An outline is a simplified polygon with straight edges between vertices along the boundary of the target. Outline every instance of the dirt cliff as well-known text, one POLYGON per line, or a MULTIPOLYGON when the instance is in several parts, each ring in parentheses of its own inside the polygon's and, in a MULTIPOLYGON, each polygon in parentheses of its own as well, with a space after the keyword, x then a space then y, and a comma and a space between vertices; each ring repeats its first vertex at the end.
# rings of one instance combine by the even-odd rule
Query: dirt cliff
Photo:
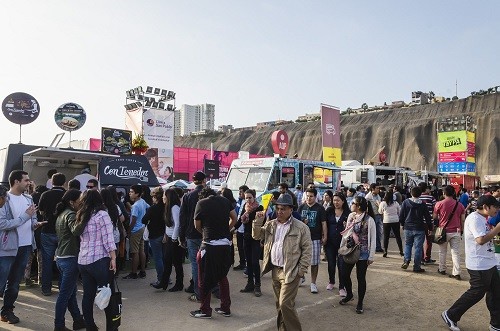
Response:
MULTIPOLYGON (((359 114, 341 116, 342 159, 367 160, 376 154, 381 147, 385 145, 385 152, 390 165, 406 166, 416 170, 425 168, 435 171, 437 167, 437 141, 436 122, 441 119, 453 116, 464 115, 472 116, 477 125, 476 140, 476 155, 477 171, 480 176, 487 174, 500 174, 499 156, 500 134, 500 93, 481 96, 475 96, 447 102, 359 114)), ((237 151, 244 150, 251 153, 273 155, 270 137, 274 130, 283 129, 288 133, 290 140, 288 155, 298 154, 300 158, 321 160, 321 130, 320 121, 315 122, 297 123, 251 131, 241 131, 210 136, 176 137, 175 146, 209 149, 212 142, 215 150, 237 151)))

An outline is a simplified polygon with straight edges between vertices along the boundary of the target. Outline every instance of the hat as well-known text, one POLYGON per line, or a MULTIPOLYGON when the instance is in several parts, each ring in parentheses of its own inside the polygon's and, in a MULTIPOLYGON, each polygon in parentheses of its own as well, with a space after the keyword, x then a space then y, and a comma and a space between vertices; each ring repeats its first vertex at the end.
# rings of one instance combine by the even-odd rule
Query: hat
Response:
POLYGON ((278 199, 274 202, 274 204, 279 205, 286 205, 292 207, 293 207, 293 201, 292 197, 288 194, 284 193, 286 194, 281 194, 278 199))
POLYGON ((205 173, 201 171, 198 171, 194 173, 193 177, 193 181, 197 181, 200 182, 206 178, 206 177, 205 173))
POLYGON ((90 167, 87 167, 81 170, 82 175, 84 173, 90 174, 91 170, 90 167))
POLYGON ((480 197, 479 197, 477 202, 477 206, 478 208, 482 208, 485 205, 492 207, 490 206, 500 207, 500 201, 499 201, 494 197, 491 195, 484 195, 480 197))
POLYGON ((481 193, 477 190, 472 191, 472 193, 478 195, 481 193))
POLYGON ((296 187, 296 189, 302 189, 302 185, 301 184, 297 184, 296 187))

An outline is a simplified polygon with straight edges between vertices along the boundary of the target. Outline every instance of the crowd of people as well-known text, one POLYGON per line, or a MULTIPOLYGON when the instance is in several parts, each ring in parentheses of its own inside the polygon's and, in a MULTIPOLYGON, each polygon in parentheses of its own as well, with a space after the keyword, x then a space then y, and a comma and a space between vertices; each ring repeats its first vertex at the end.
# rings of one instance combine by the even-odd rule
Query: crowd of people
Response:
POLYGON ((44 296, 52 295, 53 263, 55 259, 59 276, 57 301, 55 307, 54 330, 66 330, 65 313, 69 311, 73 321, 73 329, 97 330, 93 315, 94 300, 98 288, 111 284, 112 291, 119 271, 124 270, 127 253, 130 257, 130 272, 120 278, 131 281, 146 277, 146 264, 152 254, 157 279, 149 285, 155 289, 168 292, 187 291, 189 300, 200 304, 200 308, 189 313, 194 318, 211 318, 213 312, 226 317, 231 316, 231 301, 227 276, 230 269, 243 272, 248 278, 246 286, 239 291, 262 297, 261 275, 270 272, 277 311, 277 328, 281 330, 301 330, 301 325, 295 306, 296 295, 310 269, 310 293, 319 293, 318 276, 322 253, 327 265, 328 283, 324 284, 327 291, 338 290, 342 307, 355 299, 351 274, 356 267, 357 288, 355 313, 364 314, 364 299, 367 293, 366 275, 378 252, 387 258, 390 237, 395 238, 402 261, 401 269, 408 269, 413 262, 413 272, 422 273, 436 261, 431 257, 436 228, 442 228, 445 240, 439 243, 439 253, 436 271, 456 280, 462 280, 460 242, 465 239, 466 265, 472 287, 451 307, 441 315, 451 330, 459 330, 457 323, 465 312, 486 294, 487 306, 491 313, 490 330, 500 330, 500 287, 498 254, 494 252, 493 238, 500 232, 499 217, 500 189, 497 185, 484 192, 461 190, 458 195, 452 185, 434 191, 424 182, 406 192, 391 185, 370 184, 369 190, 344 188, 336 192, 327 189, 322 196, 311 182, 303 192, 301 184, 293 190, 285 183, 280 183, 269 204, 258 201, 256 191, 244 185, 239 188, 237 200, 226 186, 217 192, 206 186, 206 175, 200 171, 194 174, 195 189, 187 193, 180 189, 131 185, 127 197, 120 197, 114 186, 99 188, 99 182, 86 171, 67 183, 65 174, 52 171, 46 187, 37 187, 31 196, 26 193, 31 183, 28 172, 17 170, 9 175, 10 190, 0 186, 0 290, 3 300, 0 316, 2 321, 14 324, 20 321, 13 311, 21 280, 31 285, 31 263, 38 262, 37 280, 44 296), (187 256, 191 265, 191 279, 185 289, 183 263, 187 256), (84 288, 80 311, 76 295, 79 280, 84 288), (212 294, 220 299, 220 307, 211 309, 212 294), (452 267, 447 266, 448 245, 451 251, 452 267), (175 284, 170 278, 175 269, 175 284))

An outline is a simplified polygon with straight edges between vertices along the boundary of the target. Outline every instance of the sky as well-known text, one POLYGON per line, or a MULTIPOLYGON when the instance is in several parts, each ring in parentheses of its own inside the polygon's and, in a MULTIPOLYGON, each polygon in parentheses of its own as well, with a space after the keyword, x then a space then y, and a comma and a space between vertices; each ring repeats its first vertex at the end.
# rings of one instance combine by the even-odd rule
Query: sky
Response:
MULTIPOLYGON (((13 92, 26 92, 35 97, 41 106, 38 120, 22 127, 22 143, 48 146, 56 134, 62 132, 54 122, 54 113, 60 105, 71 101, 80 105, 86 110, 87 120, 82 128, 72 133, 72 140, 86 140, 91 137, 99 138, 101 127, 125 128, 125 91, 138 86, 152 86, 176 92, 176 105, 210 103, 215 105, 215 125, 231 124, 235 127, 250 126, 258 122, 281 119, 294 120, 300 115, 319 112, 321 102, 341 108, 359 108, 365 101, 370 107, 398 100, 411 101, 411 91, 434 91, 437 96, 453 97, 458 81, 458 98, 467 97, 471 92, 499 85, 500 69, 498 58, 500 45, 498 41, 500 1, 486 0, 477 5, 467 1, 296 1, 210 1, 206 0, 162 1, 94 1, 16 1, 0 0, 0 35, 2 43, 0 59, 0 101, 13 92)), ((19 141, 19 127, 0 115, 2 146, 19 141)), ((62 142, 70 140, 67 133, 62 142)))

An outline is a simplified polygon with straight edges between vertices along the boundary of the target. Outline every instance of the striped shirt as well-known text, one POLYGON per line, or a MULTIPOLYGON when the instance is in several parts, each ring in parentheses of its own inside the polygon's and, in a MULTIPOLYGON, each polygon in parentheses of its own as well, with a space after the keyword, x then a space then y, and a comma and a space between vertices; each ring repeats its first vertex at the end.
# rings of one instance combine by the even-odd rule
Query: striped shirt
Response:
POLYGON ((436 201, 435 199, 432 195, 422 194, 419 198, 420 200, 426 204, 430 214, 431 215, 433 214, 435 203, 436 205, 436 201))
POLYGON ((116 250, 113 233, 113 225, 108 213, 102 210, 93 215, 92 215, 85 228, 80 236, 80 251, 78 257, 78 264, 84 265, 88 265, 100 259, 110 256, 109 252, 116 250))
POLYGON ((276 227, 274 241, 271 250, 271 263, 275 266, 284 267, 283 247, 285 236, 288 232, 290 228, 291 224, 292 217, 291 217, 283 224, 276 220, 276 227))

